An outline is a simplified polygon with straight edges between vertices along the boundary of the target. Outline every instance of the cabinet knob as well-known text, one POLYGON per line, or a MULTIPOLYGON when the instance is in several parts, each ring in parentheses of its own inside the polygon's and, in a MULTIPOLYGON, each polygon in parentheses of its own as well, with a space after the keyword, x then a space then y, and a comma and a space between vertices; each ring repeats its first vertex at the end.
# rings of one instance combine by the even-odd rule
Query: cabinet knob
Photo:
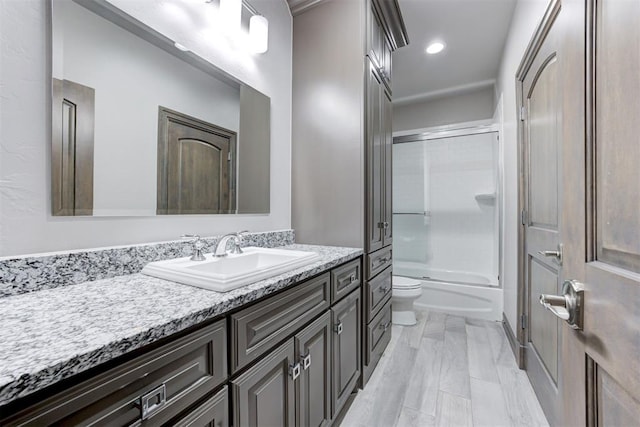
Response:
POLYGON ((335 327, 335 331, 339 336, 343 331, 343 326, 342 322, 339 322, 335 327))
POLYGON ((349 276, 349 280, 351 284, 352 283, 356 281, 357 277, 355 273, 353 273, 349 276))

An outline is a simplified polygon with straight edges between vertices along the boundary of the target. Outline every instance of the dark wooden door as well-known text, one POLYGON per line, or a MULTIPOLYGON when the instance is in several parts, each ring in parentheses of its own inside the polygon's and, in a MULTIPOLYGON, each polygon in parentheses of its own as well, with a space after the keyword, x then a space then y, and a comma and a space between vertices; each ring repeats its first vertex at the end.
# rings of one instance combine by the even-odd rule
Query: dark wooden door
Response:
POLYGON ((52 145, 51 149, 52 163, 52 185, 51 190, 52 214, 56 216, 79 215, 93 215, 93 190, 95 107, 95 89, 67 80, 61 80, 52 78, 52 145))
POLYGON ((562 265, 561 255, 553 253, 561 251, 560 226, 562 207, 559 203, 560 192, 562 133, 562 94, 560 82, 562 56, 558 49, 558 16, 561 7, 557 1, 543 33, 536 39, 520 82, 522 95, 521 110, 523 123, 524 221, 524 250, 523 263, 526 294, 525 309, 527 319, 525 335, 525 364, 528 375, 546 416, 552 425, 558 421, 561 399, 558 390, 561 350, 559 346, 560 338, 560 320, 538 303, 540 294, 559 294, 561 285, 562 265))
POLYGON ((361 307, 360 290, 357 289, 338 303, 332 308, 333 326, 333 383, 332 406, 332 416, 336 415, 344 405, 360 376, 361 354, 361 307))
POLYGON ((327 312, 295 336, 296 352, 301 368, 301 372, 298 383, 298 426, 316 427, 330 425, 331 419, 331 313, 327 312))
POLYGON ((235 209, 235 133, 185 115, 161 108, 160 110, 158 166, 158 214, 204 214, 233 213, 235 209))
POLYGON ((565 220, 568 237, 572 243, 566 259, 565 280, 574 280, 584 285, 583 330, 568 329, 562 346, 568 350, 563 353, 564 384, 564 423, 594 426, 632 426, 640 423, 640 167, 640 73, 640 3, 636 0, 591 0, 575 4, 575 15, 582 18, 581 26, 576 31, 574 46, 586 31, 589 42, 586 47, 586 79, 579 79, 586 88, 586 120, 572 120, 575 137, 571 139, 565 162, 565 220), (586 128, 586 135, 576 130, 586 128))
POLYGON ((295 381, 290 367, 297 363, 294 359, 294 340, 290 339, 268 355, 254 366, 231 382, 233 405, 233 426, 260 427, 295 427, 295 381))

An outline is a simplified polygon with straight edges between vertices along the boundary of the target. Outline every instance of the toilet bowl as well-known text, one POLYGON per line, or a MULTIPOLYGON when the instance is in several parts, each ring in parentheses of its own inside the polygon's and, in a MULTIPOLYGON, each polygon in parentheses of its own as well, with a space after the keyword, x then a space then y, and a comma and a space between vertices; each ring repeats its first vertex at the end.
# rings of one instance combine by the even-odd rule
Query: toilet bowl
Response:
POLYGON ((407 326, 416 324, 417 322, 413 305, 415 300, 421 296, 422 292, 422 285, 420 281, 402 276, 392 276, 392 323, 407 326))

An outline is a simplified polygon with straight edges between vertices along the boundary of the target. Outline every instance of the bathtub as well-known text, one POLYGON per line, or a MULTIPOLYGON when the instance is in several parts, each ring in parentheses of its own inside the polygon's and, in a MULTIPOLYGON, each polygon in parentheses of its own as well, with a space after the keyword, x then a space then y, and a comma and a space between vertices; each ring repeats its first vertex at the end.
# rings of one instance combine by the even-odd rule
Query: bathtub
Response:
POLYGON ((428 309, 471 318, 496 321, 502 320, 503 304, 503 290, 499 288, 496 280, 474 273, 447 271, 431 269, 427 266, 419 263, 393 260, 393 275, 415 278, 422 282, 422 295, 415 301, 414 306, 418 309, 428 309))

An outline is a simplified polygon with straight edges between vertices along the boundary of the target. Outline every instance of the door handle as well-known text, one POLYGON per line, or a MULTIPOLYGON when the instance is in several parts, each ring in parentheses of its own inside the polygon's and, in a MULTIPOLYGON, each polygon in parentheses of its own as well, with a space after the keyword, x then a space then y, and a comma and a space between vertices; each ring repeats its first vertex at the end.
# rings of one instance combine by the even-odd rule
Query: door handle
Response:
POLYGON ((559 318, 565 321, 574 329, 581 330, 583 327, 583 317, 584 285, 576 280, 567 280, 563 283, 561 296, 555 295, 541 294, 539 300, 541 304, 559 318))
POLYGON ((563 259, 563 246, 562 244, 558 244, 557 250, 554 251, 550 250, 538 251, 538 254, 545 257, 555 257, 560 265, 562 265, 563 259))

